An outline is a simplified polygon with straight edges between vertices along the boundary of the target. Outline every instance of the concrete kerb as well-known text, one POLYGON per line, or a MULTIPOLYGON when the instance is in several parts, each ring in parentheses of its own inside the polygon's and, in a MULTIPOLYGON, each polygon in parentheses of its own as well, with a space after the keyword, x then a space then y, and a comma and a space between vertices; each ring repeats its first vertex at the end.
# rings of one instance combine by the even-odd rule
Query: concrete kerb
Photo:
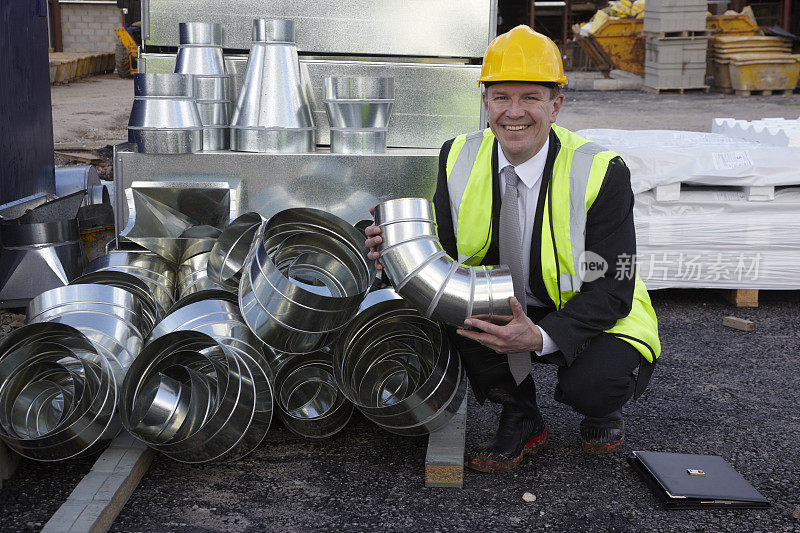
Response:
POLYGON ((42 532, 103 532, 108 530, 152 462, 153 452, 142 443, 135 439, 125 430, 97 460, 88 474, 84 477, 65 502, 44 526, 42 532))

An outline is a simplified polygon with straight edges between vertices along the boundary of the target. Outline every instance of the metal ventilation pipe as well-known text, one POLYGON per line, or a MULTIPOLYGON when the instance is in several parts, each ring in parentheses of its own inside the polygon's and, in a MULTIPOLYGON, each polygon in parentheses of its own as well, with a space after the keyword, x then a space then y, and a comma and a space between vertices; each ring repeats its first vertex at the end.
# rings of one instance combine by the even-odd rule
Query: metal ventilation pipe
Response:
POLYGON ((409 436, 426 434, 442 428, 458 410, 466 394, 466 381, 458 354, 451 348, 441 325, 422 316, 392 289, 382 289, 369 294, 356 318, 348 324, 337 342, 334 354, 334 373, 337 384, 346 397, 369 419, 392 433, 409 436))
POLYGON ((334 435, 344 428, 351 418, 353 411, 353 405, 338 388, 333 373, 331 354, 326 351, 319 351, 307 354, 292 355, 285 359, 277 370, 276 379, 277 402, 279 407, 279 416, 286 427, 298 435, 309 438, 324 438, 334 435))
POLYGON ((396 291, 427 317, 460 327, 467 317, 479 315, 513 315, 508 299, 514 295, 511 273, 507 266, 464 266, 444 252, 437 235, 437 226, 431 201, 421 198, 403 198, 380 203, 375 210, 375 224, 381 228, 383 241, 379 249, 385 271, 396 291))
POLYGON ((339 218, 323 211, 309 208, 294 208, 279 212, 264 224, 249 253, 239 288, 240 309, 247 324, 260 339, 275 350, 286 353, 310 353, 333 343, 334 336, 357 312, 373 281, 375 270, 363 245, 362 235, 351 225, 339 218))
POLYGON ((120 413, 123 425, 136 437, 174 460, 189 463, 202 463, 237 459, 249 453, 261 443, 271 423, 272 390, 264 368, 238 350, 199 331, 176 331, 159 337, 148 344, 134 362, 121 390, 120 413))
POLYGON ((39 461, 58 461, 95 453, 107 446, 120 430, 119 417, 115 416, 117 393, 114 371, 104 353, 81 332, 65 324, 53 323, 28 324, 7 335, 0 343, 0 439, 22 456, 39 461))
POLYGON ((227 290, 238 293, 239 284, 250 247, 264 220, 258 213, 249 212, 239 216, 228 225, 219 236, 210 252, 207 267, 207 274, 209 279, 227 290))

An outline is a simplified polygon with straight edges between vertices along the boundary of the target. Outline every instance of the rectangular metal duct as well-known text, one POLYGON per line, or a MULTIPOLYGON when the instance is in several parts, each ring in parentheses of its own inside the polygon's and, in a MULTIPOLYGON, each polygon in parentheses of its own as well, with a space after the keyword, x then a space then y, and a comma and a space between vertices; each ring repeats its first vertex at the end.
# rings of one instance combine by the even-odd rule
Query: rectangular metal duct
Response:
MULTIPOLYGON (((439 148, 443 142, 457 135, 481 128, 481 98, 477 82, 480 72, 480 65, 372 61, 336 61, 324 59, 300 58, 301 68, 305 68, 308 73, 315 96, 312 108, 318 133, 317 142, 322 145, 329 145, 329 124, 323 101, 323 85, 325 76, 392 76, 395 80, 395 104, 389 125, 387 147, 428 148, 439 148)), ((144 54, 140 63, 144 72, 173 72, 176 56, 167 54, 144 54)), ((236 94, 241 86, 247 63, 247 55, 230 55, 225 58, 227 70, 233 75, 236 94)))
MULTIPOLYGON (((389 199, 404 197, 422 197, 431 199, 435 190, 438 165, 438 150, 416 150, 391 149, 381 155, 338 155, 325 151, 303 154, 274 154, 224 151, 174 155, 140 154, 135 151, 135 145, 124 143, 115 146, 114 168, 115 184, 118 190, 127 190, 136 181, 158 181, 158 187, 170 187, 171 181, 176 189, 188 186, 199 187, 205 182, 216 187, 223 180, 230 184, 232 207, 235 199, 237 214, 254 210, 267 217, 290 207, 311 207, 325 210, 352 223, 370 218, 369 208, 389 199)), ((123 229, 128 219, 128 206, 124 194, 116 194, 115 211, 117 234, 123 229)))
POLYGON ((178 22, 220 22, 224 27, 222 44, 225 49, 250 50, 252 19, 257 18, 290 18, 296 22, 296 40, 299 53, 403 56, 482 58, 487 45, 494 37, 497 13, 497 0, 351 0, 332 2, 313 0, 244 0, 229 2, 202 0, 185 0, 177 10, 174 0, 142 0, 144 42, 146 47, 178 47, 178 22))

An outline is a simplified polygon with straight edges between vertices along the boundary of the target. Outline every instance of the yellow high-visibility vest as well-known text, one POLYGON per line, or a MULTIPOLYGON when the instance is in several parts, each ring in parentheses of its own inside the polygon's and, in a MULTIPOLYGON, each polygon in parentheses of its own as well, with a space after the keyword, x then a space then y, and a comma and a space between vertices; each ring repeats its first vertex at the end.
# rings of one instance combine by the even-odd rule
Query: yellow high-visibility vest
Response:
MULTIPOLYGON (((583 283, 583 277, 580 261, 585 261, 585 231, 587 214, 600 190, 610 162, 617 154, 554 124, 553 129, 561 145, 553 166, 552 179, 545 196, 545 202, 552 203, 552 235, 549 209, 543 209, 541 244, 541 263, 543 280, 548 294, 559 310, 579 292, 583 283)), ((489 128, 456 137, 449 152, 446 167, 451 213, 456 235, 459 260, 470 265, 479 265, 491 245, 492 203, 492 151, 495 139, 489 128)), ((633 345, 647 361, 654 362, 660 355, 661 347, 658 335, 657 319, 645 286, 638 273, 634 271, 635 283, 631 312, 606 331, 633 345)))

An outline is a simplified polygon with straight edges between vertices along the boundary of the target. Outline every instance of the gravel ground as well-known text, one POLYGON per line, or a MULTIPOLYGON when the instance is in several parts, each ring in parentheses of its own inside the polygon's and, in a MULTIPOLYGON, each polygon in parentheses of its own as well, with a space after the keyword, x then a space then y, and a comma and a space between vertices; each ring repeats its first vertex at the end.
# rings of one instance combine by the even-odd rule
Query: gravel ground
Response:
MULTIPOLYGON (((603 531, 800 531, 800 520, 792 516, 800 502, 800 460, 795 448, 800 436, 800 390, 796 384, 800 330, 796 315, 800 300, 799 292, 762 292, 758 309, 734 309, 711 291, 654 291, 653 301, 659 315, 664 354, 646 394, 627 408, 628 438, 620 454, 600 459, 579 452, 577 430, 580 417, 552 399, 554 373, 551 367, 536 367, 539 399, 551 433, 551 446, 508 474, 493 476, 466 471, 463 489, 425 489, 423 475, 426 438, 395 438, 358 415, 340 435, 322 442, 305 441, 280 428, 271 431, 265 444, 244 460, 226 465, 206 466, 181 465, 159 456, 113 525, 113 531, 363 530, 506 530, 510 528, 603 531), (766 510, 665 511, 624 460, 631 451, 637 449, 721 455, 774 504, 766 510), (757 331, 748 333, 721 327, 722 317, 728 314, 755 321, 757 331), (530 504, 521 498, 526 491, 537 496, 530 504)), ((51 466, 22 461, 19 473, 0 490, 0 518, 3 530, 12 531, 46 520, 90 465, 91 459, 51 466)), ((471 401, 467 432, 468 445, 482 440, 494 427, 497 410, 471 401)))

